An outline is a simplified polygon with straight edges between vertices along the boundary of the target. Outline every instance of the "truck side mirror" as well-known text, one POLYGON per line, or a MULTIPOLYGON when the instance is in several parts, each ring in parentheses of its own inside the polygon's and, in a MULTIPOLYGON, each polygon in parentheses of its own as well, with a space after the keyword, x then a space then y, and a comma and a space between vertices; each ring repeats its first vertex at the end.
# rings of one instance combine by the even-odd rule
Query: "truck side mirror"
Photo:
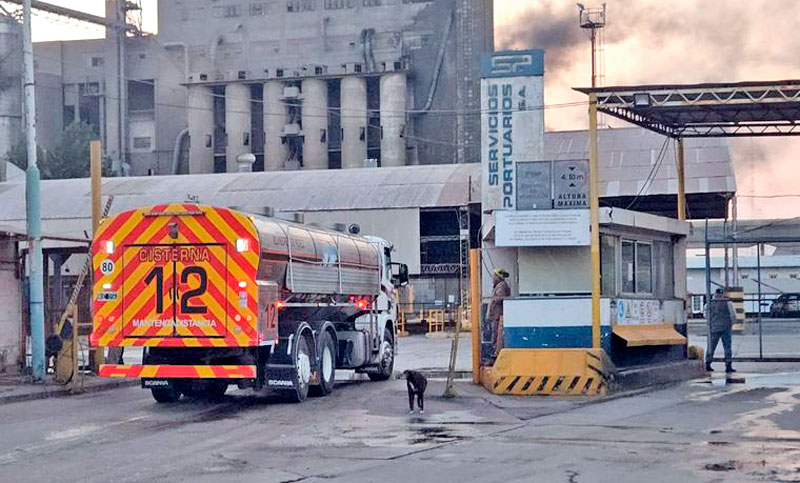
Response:
POLYGON ((400 286, 404 286, 408 285, 409 281, 409 270, 407 265, 405 264, 401 264, 399 268, 399 277, 400 286))
POLYGON ((409 272, 407 264, 392 263, 392 268, 397 267, 397 273, 392 275, 392 282, 395 287, 399 287, 408 285, 409 281, 409 272))

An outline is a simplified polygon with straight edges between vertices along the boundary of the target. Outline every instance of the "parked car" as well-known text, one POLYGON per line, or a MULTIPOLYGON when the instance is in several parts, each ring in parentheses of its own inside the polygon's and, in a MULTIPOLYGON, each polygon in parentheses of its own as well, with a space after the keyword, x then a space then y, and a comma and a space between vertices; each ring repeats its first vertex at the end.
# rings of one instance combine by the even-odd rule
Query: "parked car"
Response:
POLYGON ((775 299, 773 301, 770 308, 770 316, 776 318, 796 318, 800 317, 800 293, 785 293, 780 295, 775 299))

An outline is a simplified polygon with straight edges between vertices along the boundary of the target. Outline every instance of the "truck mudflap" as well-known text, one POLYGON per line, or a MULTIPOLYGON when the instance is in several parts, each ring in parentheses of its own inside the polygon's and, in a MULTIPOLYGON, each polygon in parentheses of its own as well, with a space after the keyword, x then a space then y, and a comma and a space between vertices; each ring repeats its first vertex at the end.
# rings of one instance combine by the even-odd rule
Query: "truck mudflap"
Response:
POLYGON ((115 378, 180 379, 255 379, 257 375, 257 366, 253 365, 122 365, 106 364, 100 366, 99 377, 115 378))

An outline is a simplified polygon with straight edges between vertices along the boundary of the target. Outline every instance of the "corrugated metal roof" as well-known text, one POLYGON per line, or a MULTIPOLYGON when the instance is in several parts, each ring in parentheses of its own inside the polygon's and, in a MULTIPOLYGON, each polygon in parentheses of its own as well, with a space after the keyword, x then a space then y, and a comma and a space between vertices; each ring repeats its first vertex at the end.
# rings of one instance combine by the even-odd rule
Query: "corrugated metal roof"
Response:
MULTIPOLYGON (((114 196, 112 213, 150 204, 195 200, 202 203, 228 206, 271 207, 278 211, 302 211, 457 206, 479 199, 477 177, 481 168, 477 165, 438 165, 430 166, 371 169, 283 172, 210 174, 204 175, 111 178, 103 180, 103 196, 114 196), (472 190, 470 194, 470 180, 472 176, 472 190)), ((90 183, 88 179, 46 181, 42 183, 42 211, 44 219, 70 219, 90 217, 90 183)), ((25 208, 24 183, 5 183, 0 185, 0 220, 24 220, 25 208)))
MULTIPOLYGON (((673 194, 677 192, 677 176, 675 143, 659 134, 641 128, 601 129, 598 138, 600 180, 600 194, 605 197, 636 196, 659 158, 659 154, 666 140, 666 149, 651 186, 642 195, 673 194)), ((734 193, 736 186, 727 140, 718 138, 702 138, 684 140, 684 156, 686 171, 686 193, 734 193)), ((588 158, 588 131, 565 131, 546 133, 545 154, 547 159, 568 160, 588 158)))
MULTIPOLYGON (((226 206, 271 207, 278 211, 305 211, 450 207, 480 201, 480 164, 434 165, 343 170, 209 174, 199 175, 111 178, 103 180, 103 196, 114 195, 112 214, 148 204, 190 201, 226 206)), ((664 138, 641 128, 605 130, 600 132, 601 193, 605 196, 636 195, 656 159, 664 138)), ((730 192, 735 187, 728 149, 723 139, 687 140, 687 193, 730 192)), ((90 217, 90 183, 88 179, 44 181, 41 186, 43 220, 85 220, 90 217)), ((545 137, 547 157, 553 159, 579 159, 588 157, 587 133, 583 131, 549 132, 545 137)), ((24 183, 0 183, 0 222, 17 222, 25 219, 24 183)), ((675 193, 677 184, 673 152, 671 146, 648 195, 675 193)), ((48 230, 60 233, 64 227, 59 225, 58 230, 48 230)))

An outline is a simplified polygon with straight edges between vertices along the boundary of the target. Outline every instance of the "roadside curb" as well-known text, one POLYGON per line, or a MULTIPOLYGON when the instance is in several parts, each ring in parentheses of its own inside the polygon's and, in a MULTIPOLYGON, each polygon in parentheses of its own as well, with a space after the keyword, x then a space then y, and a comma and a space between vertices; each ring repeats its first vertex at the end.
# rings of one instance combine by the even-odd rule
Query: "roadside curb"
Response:
MULTIPOLYGON (((415 370, 429 379, 446 379, 449 375, 449 369, 433 368, 422 368, 415 370)), ((472 380, 472 371, 466 370, 454 370, 454 380, 472 380)), ((396 371, 393 378, 399 379, 403 378, 401 371, 396 371)))
POLYGON ((705 368, 700 361, 691 359, 683 361, 621 370, 616 374, 611 384, 613 393, 633 391, 644 388, 682 382, 706 376, 705 368))
POLYGON ((141 383, 137 380, 122 380, 98 384, 94 384, 85 386, 79 391, 73 392, 69 386, 44 386, 39 390, 29 392, 22 394, 16 394, 4 396, 0 396, 0 405, 53 398, 66 397, 107 391, 114 389, 137 386, 141 383))

